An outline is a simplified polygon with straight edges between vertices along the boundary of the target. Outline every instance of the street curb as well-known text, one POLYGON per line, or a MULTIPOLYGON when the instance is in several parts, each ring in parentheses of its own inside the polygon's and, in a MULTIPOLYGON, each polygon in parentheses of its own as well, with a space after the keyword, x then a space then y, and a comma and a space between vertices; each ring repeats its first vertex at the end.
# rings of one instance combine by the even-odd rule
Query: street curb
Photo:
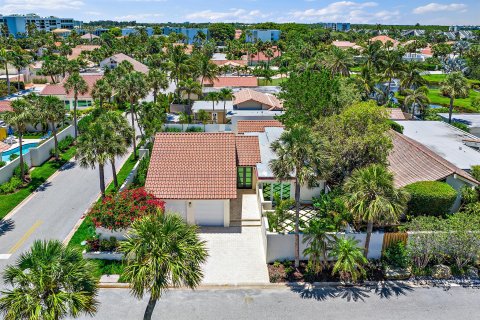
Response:
POLYGON ((43 183, 39 186, 28 196, 24 199, 15 207, 5 216, 1 219, 0 220, 6 220, 10 219, 32 198, 37 194, 38 190, 55 178, 56 176, 60 174, 61 171, 65 166, 74 161, 69 160, 53 174, 43 183))
MULTIPOLYGON (((310 283, 296 282, 274 283, 258 284, 260 283, 240 283, 236 285, 211 285, 207 284, 198 286, 195 290, 221 290, 244 289, 280 289, 304 287, 308 289, 314 289, 330 287, 375 287, 385 283, 390 284, 408 286, 412 288, 417 288, 432 287, 428 285, 424 286, 420 285, 416 285, 405 281, 366 281, 366 282, 359 284, 348 286, 340 282, 318 282, 310 283)), ((130 287, 129 283, 99 283, 98 287, 106 289, 129 289, 130 287)), ((178 290, 186 289, 185 287, 175 288, 177 287, 169 287, 169 289, 178 290)))

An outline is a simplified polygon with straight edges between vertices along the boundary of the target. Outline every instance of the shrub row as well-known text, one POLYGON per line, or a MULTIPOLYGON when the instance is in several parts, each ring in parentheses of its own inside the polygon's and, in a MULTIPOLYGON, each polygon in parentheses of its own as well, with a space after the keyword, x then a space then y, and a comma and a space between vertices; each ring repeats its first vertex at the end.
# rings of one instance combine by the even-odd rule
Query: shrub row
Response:
POLYGON ((405 189, 410 193, 411 197, 408 203, 408 214, 414 216, 424 215, 441 216, 449 213, 457 197, 457 191, 447 184, 447 183, 435 181, 421 181, 406 186, 405 189))

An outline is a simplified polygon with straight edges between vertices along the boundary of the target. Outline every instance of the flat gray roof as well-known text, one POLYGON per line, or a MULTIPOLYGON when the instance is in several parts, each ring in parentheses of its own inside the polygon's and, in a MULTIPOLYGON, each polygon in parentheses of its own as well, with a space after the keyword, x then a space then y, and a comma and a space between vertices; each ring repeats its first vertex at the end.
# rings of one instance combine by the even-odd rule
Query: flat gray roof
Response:
MULTIPOLYGON (((452 116, 452 121, 460 122, 463 123, 472 128, 480 127, 480 113, 470 114, 465 113, 457 114, 454 113, 452 116)), ((443 119, 448 120, 450 114, 446 113, 439 113, 438 115, 442 117, 443 119)))
MULTIPOLYGON (((194 113, 200 111, 198 110, 212 111, 215 109, 215 111, 223 111, 224 109, 224 101, 219 101, 215 103, 215 107, 214 109, 212 101, 200 100, 201 101, 196 101, 193 103, 192 110, 194 113)), ((233 110, 233 102, 231 101, 226 101, 225 105, 225 109, 227 112, 233 110)))
POLYGON ((272 151, 271 147, 271 143, 279 139, 284 130, 283 128, 273 127, 267 127, 263 133, 247 133, 244 135, 249 135, 258 136, 259 142, 260 151, 261 159, 261 163, 256 164, 257 174, 259 178, 270 178, 274 177, 274 175, 270 168, 269 164, 272 159, 276 159, 276 154, 272 151))
POLYGON ((480 165, 480 152, 464 144, 463 140, 470 139, 478 139, 476 136, 472 135, 441 121, 395 121, 404 127, 403 134, 412 139, 424 145, 437 154, 463 170, 470 170, 473 165, 480 165))

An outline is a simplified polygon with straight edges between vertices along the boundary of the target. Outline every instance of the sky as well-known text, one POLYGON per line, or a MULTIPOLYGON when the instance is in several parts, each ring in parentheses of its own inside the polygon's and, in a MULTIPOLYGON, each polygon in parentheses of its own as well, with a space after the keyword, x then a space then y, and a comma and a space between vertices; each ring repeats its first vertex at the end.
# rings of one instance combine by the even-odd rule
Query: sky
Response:
POLYGON ((145 22, 243 22, 247 23, 271 21, 276 22, 296 22, 305 23, 328 22, 343 22, 373 24, 412 24, 419 23, 423 25, 435 24, 440 25, 480 25, 480 0, 406 0, 347 0, 343 1, 327 0, 170 0, 0 0, 0 14, 25 13, 36 13, 42 16, 48 16, 52 15, 86 21, 97 20, 115 20, 145 22))

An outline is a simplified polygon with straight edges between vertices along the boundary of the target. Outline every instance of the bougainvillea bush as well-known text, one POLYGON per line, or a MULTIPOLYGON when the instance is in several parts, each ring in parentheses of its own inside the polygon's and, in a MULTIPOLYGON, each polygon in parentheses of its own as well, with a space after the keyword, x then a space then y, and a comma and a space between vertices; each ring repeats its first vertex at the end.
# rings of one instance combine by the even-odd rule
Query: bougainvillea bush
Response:
POLYGON ((157 199, 151 193, 146 192, 144 188, 137 188, 123 191, 113 196, 107 197, 93 207, 89 214, 89 215, 96 227, 102 227, 114 231, 128 228, 132 223, 134 221, 144 216, 156 213, 159 211, 164 212, 164 201, 157 199))

